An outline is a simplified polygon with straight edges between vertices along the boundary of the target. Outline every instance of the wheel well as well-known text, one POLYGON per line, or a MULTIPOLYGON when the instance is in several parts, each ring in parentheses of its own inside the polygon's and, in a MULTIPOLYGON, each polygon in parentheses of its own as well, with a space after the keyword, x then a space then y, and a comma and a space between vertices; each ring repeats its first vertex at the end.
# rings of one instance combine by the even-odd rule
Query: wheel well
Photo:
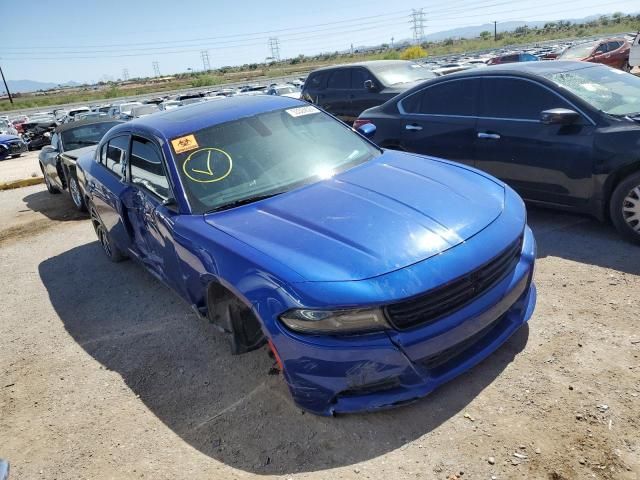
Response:
POLYGON ((626 166, 616 171, 609 176, 605 184, 603 201, 604 205, 604 210, 606 218, 610 218, 609 211, 611 197, 616 187, 626 178, 631 175, 640 171, 640 161, 626 166))
POLYGON ((207 289, 207 315, 210 322, 216 325, 229 335, 231 342, 231 350, 233 354, 245 353, 256 349, 262 346, 266 340, 261 324, 250 307, 248 306, 230 290, 218 282, 211 282, 207 289))

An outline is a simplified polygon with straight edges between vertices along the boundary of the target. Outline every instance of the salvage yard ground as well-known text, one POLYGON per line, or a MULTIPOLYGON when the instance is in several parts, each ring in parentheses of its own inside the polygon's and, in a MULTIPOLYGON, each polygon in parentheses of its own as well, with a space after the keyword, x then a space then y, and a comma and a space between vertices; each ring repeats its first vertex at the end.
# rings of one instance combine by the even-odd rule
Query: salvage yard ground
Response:
POLYGON ((50 196, 40 185, 0 192, 0 299, 0 456, 12 462, 12 480, 33 479, 141 478, 154 479, 220 479, 265 476, 287 479, 456 479, 586 479, 638 479, 640 470, 640 248, 622 241, 611 227, 583 217, 530 208, 529 220, 538 242, 537 280, 539 303, 531 322, 489 359, 425 399, 410 406, 381 413, 330 418, 304 414, 294 406, 280 375, 268 375, 273 363, 264 349, 232 358, 223 337, 197 318, 182 301, 133 262, 112 265, 102 254, 88 220, 72 210, 68 195, 50 196))

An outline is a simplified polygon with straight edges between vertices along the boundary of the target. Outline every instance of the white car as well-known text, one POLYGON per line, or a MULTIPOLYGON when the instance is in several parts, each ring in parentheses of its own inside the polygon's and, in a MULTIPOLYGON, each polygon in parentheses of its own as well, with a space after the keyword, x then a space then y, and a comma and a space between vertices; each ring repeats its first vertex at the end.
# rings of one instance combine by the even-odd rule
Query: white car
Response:
POLYGON ((297 99, 301 99, 301 90, 291 85, 284 84, 282 85, 273 85, 267 90, 267 94, 272 95, 283 96, 297 99))
POLYGON ((632 67, 636 67, 640 66, 640 32, 634 40, 631 47, 629 55, 629 63, 632 67))

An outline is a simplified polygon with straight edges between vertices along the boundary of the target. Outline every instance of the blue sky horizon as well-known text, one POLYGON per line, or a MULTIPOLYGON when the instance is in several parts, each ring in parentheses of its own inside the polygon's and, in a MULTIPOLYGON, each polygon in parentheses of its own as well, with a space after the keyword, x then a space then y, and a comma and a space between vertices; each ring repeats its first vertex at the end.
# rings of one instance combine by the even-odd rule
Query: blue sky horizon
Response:
MULTIPOLYGON (((179 4, 165 0, 91 2, 76 0, 64 0, 55 8, 43 0, 30 0, 29 10, 44 12, 40 18, 46 27, 38 30, 25 29, 26 22, 5 22, 0 33, 0 63, 8 80, 27 79, 46 82, 62 83, 70 81, 92 82, 122 78, 125 68, 131 78, 153 76, 153 62, 157 62, 161 75, 203 69, 202 51, 207 51, 211 67, 261 62, 270 57, 269 38, 278 38, 281 59, 346 49, 352 45, 373 45, 412 38, 410 16, 412 9, 424 9, 425 35, 441 31, 493 22, 554 20, 577 18, 616 12, 630 13, 639 11, 637 0, 582 0, 578 3, 559 0, 450 0, 446 3, 430 4, 424 0, 363 0, 326 0, 319 6, 305 4, 299 0, 282 0, 276 3, 247 0, 242 4, 201 0, 185 0, 179 4)), ((3 6, 4 15, 12 19, 24 17, 24 8, 16 1, 3 6)))

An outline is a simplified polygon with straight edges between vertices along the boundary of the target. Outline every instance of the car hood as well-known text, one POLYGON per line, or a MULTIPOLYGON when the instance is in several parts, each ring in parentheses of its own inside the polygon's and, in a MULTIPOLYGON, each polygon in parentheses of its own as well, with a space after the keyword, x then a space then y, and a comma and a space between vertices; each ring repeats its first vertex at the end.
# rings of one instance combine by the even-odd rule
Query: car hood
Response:
POLYGON ((20 140, 22 139, 18 136, 10 134, 0 134, 0 142, 6 142, 11 141, 20 140))
POLYGON ((263 254, 286 265, 308 281, 352 281, 375 277, 427 259, 463 242, 492 223, 503 211, 505 194, 503 185, 487 176, 459 165, 435 159, 386 150, 380 157, 322 181, 261 201, 233 209, 205 215, 205 221, 212 226, 259 250, 263 254))
POLYGON ((90 145, 92 146, 88 146, 77 149, 64 151, 63 154, 66 158, 67 157, 72 160, 77 160, 80 156, 95 150, 97 146, 98 145, 90 145))

